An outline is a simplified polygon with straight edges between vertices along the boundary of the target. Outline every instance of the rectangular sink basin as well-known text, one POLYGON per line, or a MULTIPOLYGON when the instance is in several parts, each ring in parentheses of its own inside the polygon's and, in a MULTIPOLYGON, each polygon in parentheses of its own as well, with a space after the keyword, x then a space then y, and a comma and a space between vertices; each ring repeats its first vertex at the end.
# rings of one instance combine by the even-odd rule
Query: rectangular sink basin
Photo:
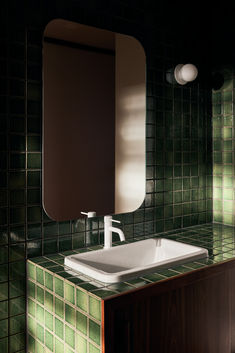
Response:
POLYGON ((94 278, 99 281, 109 283, 121 282, 134 277, 140 276, 155 269, 162 267, 171 267, 177 264, 180 264, 209 256, 207 249, 202 248, 175 241, 162 238, 157 239, 148 239, 127 244, 113 247, 109 249, 103 249, 80 254, 72 255, 66 257, 64 262, 66 266, 70 267, 74 270, 94 278))

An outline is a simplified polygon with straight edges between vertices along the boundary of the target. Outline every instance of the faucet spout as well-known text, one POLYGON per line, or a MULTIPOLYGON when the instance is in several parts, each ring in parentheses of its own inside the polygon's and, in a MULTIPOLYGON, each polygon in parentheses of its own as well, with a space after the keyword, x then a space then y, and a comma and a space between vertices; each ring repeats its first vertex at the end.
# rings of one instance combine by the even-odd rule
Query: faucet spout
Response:
POLYGON ((120 239, 121 241, 125 241, 125 236, 122 230, 118 228, 112 227, 110 227, 110 230, 115 233, 119 234, 120 239))

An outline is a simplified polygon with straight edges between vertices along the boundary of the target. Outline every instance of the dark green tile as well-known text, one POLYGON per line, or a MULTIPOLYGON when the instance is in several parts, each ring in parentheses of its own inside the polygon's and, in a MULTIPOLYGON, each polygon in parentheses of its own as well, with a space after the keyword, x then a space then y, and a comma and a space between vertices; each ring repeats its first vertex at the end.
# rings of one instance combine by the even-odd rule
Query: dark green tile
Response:
POLYGON ((27 192, 27 200, 28 204, 39 204, 41 201, 41 193, 40 189, 29 189, 27 192))
POLYGON ((0 301, 8 299, 8 284, 6 281, 5 283, 1 283, 0 286, 0 301))
POLYGON ((21 332, 23 332, 25 330, 26 316, 25 314, 21 314, 23 315, 18 315, 10 318, 10 334, 15 334, 21 332))
POLYGON ((29 171, 27 174, 27 178, 29 188, 30 187, 40 187, 41 181, 41 173, 38 171, 29 171))
POLYGON ((6 246, 1 246, 0 249, 0 264, 3 264, 8 262, 8 247, 6 246))
POLYGON ((9 253, 9 261, 11 262, 24 259, 25 257, 25 244, 18 244, 20 243, 13 245, 10 246, 9 253))
POLYGON ((1 352, 8 353, 8 338, 4 338, 0 339, 0 350, 1 352))
POLYGON ((27 150, 31 152, 31 151, 35 151, 40 152, 41 150, 41 141, 40 136, 28 136, 27 143, 27 150))
POLYGON ((26 217, 25 207, 18 207, 16 208, 10 208, 10 221, 12 224, 15 223, 25 223, 25 215, 26 217))
POLYGON ((25 333, 18 333, 18 334, 11 336, 10 337, 9 348, 9 352, 12 353, 20 350, 25 348, 25 333))
POLYGON ((10 191, 10 202, 11 206, 13 206, 24 205, 25 203, 25 190, 14 190, 10 191))
POLYGON ((14 280, 9 282, 9 294, 10 298, 18 297, 19 296, 26 295, 26 281, 23 279, 19 279, 21 280, 14 280))
POLYGON ((37 153, 28 153, 27 158, 27 168, 30 169, 40 169, 41 167, 41 154, 37 153))
POLYGON ((26 310, 26 304, 25 297, 21 296, 23 297, 20 297, 13 299, 10 300, 10 316, 18 315, 24 313, 26 310))
POLYGON ((27 210, 27 218, 28 222, 40 222, 41 220, 41 207, 39 206, 34 206, 32 207, 28 207, 27 210))
POLYGON ((1 320, 0 323, 0 338, 7 336, 8 336, 8 319, 4 319, 6 320, 1 320))
POLYGON ((4 282, 8 280, 8 264, 2 264, 4 265, 0 265, 0 282, 4 282))

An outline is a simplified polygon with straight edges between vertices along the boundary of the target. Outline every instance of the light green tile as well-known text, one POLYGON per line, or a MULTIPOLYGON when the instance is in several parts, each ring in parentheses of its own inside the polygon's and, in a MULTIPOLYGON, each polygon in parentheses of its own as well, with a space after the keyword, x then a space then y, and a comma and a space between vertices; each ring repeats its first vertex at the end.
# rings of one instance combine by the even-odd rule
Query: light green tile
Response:
POLYGON ((48 349, 52 352, 54 351, 54 338, 52 334, 48 331, 46 329, 45 336, 45 344, 48 349))
POLYGON ((76 311, 76 328, 80 331, 85 335, 87 334, 87 317, 80 312, 78 311, 76 311))
POLYGON ((90 315, 97 319, 97 320, 101 320, 101 301, 100 301, 93 297, 89 296, 89 311, 90 315))
POLYGON ((49 330, 53 331, 53 315, 49 313, 49 312, 45 310, 45 324, 46 328, 51 329, 49 330))
POLYGON ((89 353, 100 353, 100 350, 96 347, 90 343, 89 344, 89 353))
POLYGON ((232 213, 233 211, 233 202, 231 201, 224 201, 223 205, 224 211, 225 212, 232 213))
POLYGON ((43 326, 42 326, 39 324, 37 324, 36 329, 36 336, 40 342, 41 341, 43 344, 44 342, 44 330, 43 326))
POLYGON ((75 349, 75 331, 70 328, 69 326, 65 325, 65 341, 71 348, 75 349))
POLYGON ((226 127, 224 127, 223 131, 223 135, 224 139, 227 139, 232 138, 232 128, 226 127))
POLYGON ((233 178, 234 177, 224 176, 223 183, 224 186, 229 188, 233 187, 233 178))
POLYGON ((67 283, 65 283, 65 296, 66 300, 67 300, 73 304, 75 304, 75 287, 67 283))
POLYGON ((36 270, 35 265, 31 264, 33 263, 28 262, 27 267, 28 265, 28 277, 34 280, 36 280, 36 270))
POLYGON ((64 281, 60 279, 55 277, 54 280, 55 289, 55 293, 61 297, 64 297, 64 281))
POLYGON ((27 286, 28 290, 28 296, 29 296, 33 298, 35 298, 35 285, 32 281, 28 280, 28 284, 27 282, 28 288, 27 286))
POLYGON ((218 199, 222 199, 223 195, 223 189, 221 188, 214 188, 213 190, 214 198, 218 199))
POLYGON ((42 306, 38 304, 37 303, 36 312, 36 317, 38 321, 42 324, 44 324, 44 310, 42 306))
POLYGON ((44 346, 40 343, 37 341, 35 341, 35 352, 38 353, 44 353, 44 346))
POLYGON ((37 301, 43 305, 44 305, 44 291, 41 287, 37 286, 36 287, 36 295, 37 301))
POLYGON ((82 291, 78 289, 76 291, 76 302, 78 307, 87 312, 88 300, 87 294, 82 291))
POLYGON ((45 291, 45 305, 46 309, 47 309, 52 312, 53 312, 53 295, 47 291, 45 291))
POLYGON ((224 189, 223 192, 223 199, 226 200, 232 200, 233 198, 233 189, 224 189))
POLYGON ((32 335, 36 335, 36 323, 34 319, 32 319, 29 315, 28 317, 28 330, 32 335))
POLYGON ((55 313, 60 317, 64 319, 64 302, 59 299, 55 297, 55 313))
POLYGON ((28 310, 29 314, 33 316, 34 317, 35 317, 36 307, 36 305, 34 301, 29 298, 28 301, 28 310))
POLYGON ((56 318, 55 319, 55 334, 60 338, 63 340, 64 338, 64 325, 62 321, 56 318))
POLYGON ((64 353, 64 344, 56 338, 55 339, 55 353, 64 353))
POLYGON ((52 291, 53 291, 53 284, 54 280, 52 275, 47 272, 45 272, 45 284, 46 288, 47 288, 52 291))
POLYGON ((90 339, 94 341, 96 344, 100 345, 100 325, 99 325, 95 322, 93 320, 89 319, 89 335, 90 339))
POLYGON ((229 226, 233 225, 233 215, 231 214, 224 214, 223 216, 223 220, 224 224, 231 225, 229 226))
POLYGON ((81 336, 77 333, 76 334, 76 351, 78 352, 87 353, 87 342, 85 338, 81 336))
POLYGON ((37 282, 43 285, 44 285, 44 272, 41 268, 37 267, 36 268, 36 278, 37 282))

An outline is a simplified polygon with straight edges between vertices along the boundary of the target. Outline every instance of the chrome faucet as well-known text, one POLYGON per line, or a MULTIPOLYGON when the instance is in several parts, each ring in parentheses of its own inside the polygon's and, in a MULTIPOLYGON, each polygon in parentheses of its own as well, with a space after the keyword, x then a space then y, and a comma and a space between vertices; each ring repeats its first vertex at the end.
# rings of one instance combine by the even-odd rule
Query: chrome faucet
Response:
POLYGON ((112 216, 105 216, 104 219, 104 249, 108 249, 108 248, 112 247, 112 234, 113 232, 119 234, 120 239, 121 241, 125 241, 125 237, 123 231, 120 229, 112 226, 112 222, 118 223, 122 223, 120 221, 114 220, 113 221, 112 216))

